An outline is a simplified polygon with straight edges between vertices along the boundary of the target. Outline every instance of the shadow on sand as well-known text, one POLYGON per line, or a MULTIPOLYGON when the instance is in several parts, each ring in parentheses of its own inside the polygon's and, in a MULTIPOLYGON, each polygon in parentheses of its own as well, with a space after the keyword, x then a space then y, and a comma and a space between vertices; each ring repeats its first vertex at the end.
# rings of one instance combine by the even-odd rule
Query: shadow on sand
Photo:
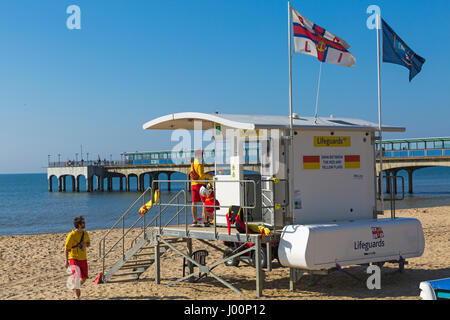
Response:
MULTIPOLYGON (((311 298, 333 297, 331 299, 338 299, 342 297, 356 299, 394 299, 398 298, 407 299, 420 299, 420 291, 419 286, 420 282, 444 278, 450 276, 450 268, 436 269, 409 269, 407 264, 403 272, 398 271, 398 264, 391 263, 387 263, 381 269, 381 289, 375 289, 371 290, 367 288, 367 279, 372 275, 367 273, 367 267, 361 266, 347 267, 344 269, 347 274, 337 271, 332 272, 326 276, 305 274, 294 286, 294 292, 289 292, 289 273, 287 268, 286 277, 272 280, 265 279, 263 287, 263 298, 278 299, 300 298, 297 293, 306 294, 311 292, 311 298), (277 290, 277 294, 264 296, 264 290, 277 290)), ((251 291, 256 289, 255 278, 249 278, 241 275, 237 272, 233 277, 224 276, 225 280, 238 289, 242 291, 249 290, 251 291)), ((214 286, 218 288, 228 290, 225 286, 212 277, 207 277, 201 280, 201 285, 214 286)), ((240 296, 230 291, 230 298, 240 296)), ((274 269, 282 267, 274 262, 274 269)), ((183 299, 189 299, 189 297, 177 297, 183 299)), ((162 299, 171 299, 165 297, 162 299)))

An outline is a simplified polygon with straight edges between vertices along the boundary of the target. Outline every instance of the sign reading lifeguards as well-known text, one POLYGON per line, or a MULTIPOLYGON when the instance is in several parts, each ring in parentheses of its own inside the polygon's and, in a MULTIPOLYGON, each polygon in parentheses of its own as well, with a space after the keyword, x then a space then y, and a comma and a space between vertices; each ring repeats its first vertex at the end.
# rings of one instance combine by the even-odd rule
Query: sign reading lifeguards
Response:
POLYGON ((314 147, 350 147, 351 145, 351 137, 349 136, 329 136, 331 137, 323 136, 314 136, 314 147))

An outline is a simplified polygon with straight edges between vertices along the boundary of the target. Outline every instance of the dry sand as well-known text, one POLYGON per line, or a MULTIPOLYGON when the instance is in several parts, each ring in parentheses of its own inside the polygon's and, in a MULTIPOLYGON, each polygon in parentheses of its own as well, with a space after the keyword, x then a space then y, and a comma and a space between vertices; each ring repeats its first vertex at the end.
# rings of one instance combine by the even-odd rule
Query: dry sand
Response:
MULTIPOLYGON (((364 267, 360 266, 346 268, 347 271, 363 280, 358 281, 340 272, 335 272, 323 277, 307 275, 298 282, 294 292, 289 292, 289 269, 281 266, 275 260, 272 272, 265 272, 264 290, 262 299, 288 300, 293 299, 339 299, 420 299, 419 283, 422 281, 450 277, 450 207, 425 208, 397 210, 397 217, 411 217, 420 219, 424 230, 426 245, 425 252, 421 257, 409 259, 403 274, 398 272, 398 264, 387 263, 381 270, 381 290, 368 290, 365 282, 368 276, 364 267)), ((98 258, 98 242, 105 230, 88 230, 93 245, 88 250, 89 272, 90 278, 82 287, 82 299, 149 299, 242 300, 255 299, 255 269, 242 263, 237 267, 227 267, 222 264, 213 271, 242 291, 243 295, 238 295, 210 276, 198 283, 181 282, 171 287, 166 286, 170 282, 181 277, 183 258, 173 251, 168 252, 161 258, 161 284, 155 284, 153 268, 149 269, 141 276, 141 280, 123 283, 111 283, 96 285, 93 282, 101 269, 101 262, 98 258)), ((23 300, 33 299, 62 300, 73 299, 73 292, 67 288, 66 282, 69 276, 64 268, 64 255, 61 251, 67 234, 44 234, 42 235, 8 236, 0 237, 0 299, 23 300)), ((209 251, 208 264, 222 257, 222 253, 194 240, 193 250, 205 248, 209 251)), ((114 236, 117 240, 122 230, 115 230, 114 236)))

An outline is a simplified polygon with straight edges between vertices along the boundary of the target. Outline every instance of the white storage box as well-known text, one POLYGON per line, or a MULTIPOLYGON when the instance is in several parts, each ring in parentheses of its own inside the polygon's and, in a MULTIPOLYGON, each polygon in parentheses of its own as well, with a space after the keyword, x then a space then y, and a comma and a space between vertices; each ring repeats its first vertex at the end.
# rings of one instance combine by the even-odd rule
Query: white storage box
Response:
POLYGON ((408 218, 400 218, 396 219, 360 220, 359 221, 327 224, 303 225, 289 225, 283 228, 278 253, 281 264, 288 267, 312 270, 329 269, 335 267, 337 263, 341 266, 393 260, 399 260, 400 256, 404 258, 418 257, 423 254, 425 244, 422 227, 419 220, 408 218))

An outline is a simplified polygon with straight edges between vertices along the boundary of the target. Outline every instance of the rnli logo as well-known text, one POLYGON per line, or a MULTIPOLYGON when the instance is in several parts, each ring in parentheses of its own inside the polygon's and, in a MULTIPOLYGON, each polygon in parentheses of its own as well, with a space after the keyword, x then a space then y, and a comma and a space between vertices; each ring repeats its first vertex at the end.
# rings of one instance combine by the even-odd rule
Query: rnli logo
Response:
POLYGON ((316 45, 316 47, 319 52, 323 52, 327 49, 327 45, 323 37, 321 37, 316 45))
POLYGON ((384 233, 381 227, 374 227, 370 228, 372 229, 372 237, 373 239, 377 239, 384 238, 384 233))

